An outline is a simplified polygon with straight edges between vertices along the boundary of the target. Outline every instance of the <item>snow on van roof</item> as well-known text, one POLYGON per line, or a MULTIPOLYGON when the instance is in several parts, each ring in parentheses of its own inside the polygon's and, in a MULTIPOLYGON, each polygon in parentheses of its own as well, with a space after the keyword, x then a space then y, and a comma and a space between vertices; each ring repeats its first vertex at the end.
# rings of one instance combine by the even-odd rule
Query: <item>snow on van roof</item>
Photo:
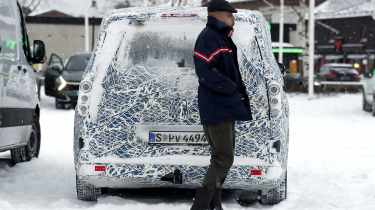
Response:
MULTIPOLYGON (((204 7, 184 6, 186 7, 172 7, 168 5, 161 5, 163 6, 151 7, 132 7, 123 9, 113 10, 109 13, 107 15, 103 24, 107 24, 109 20, 110 21, 123 17, 141 17, 156 18, 160 18, 162 14, 169 14, 167 13, 174 14, 194 14, 200 17, 205 18, 207 17, 207 9, 204 7)), ((250 18, 251 16, 260 17, 262 16, 261 12, 249 10, 239 9, 235 15, 238 20, 250 18)))

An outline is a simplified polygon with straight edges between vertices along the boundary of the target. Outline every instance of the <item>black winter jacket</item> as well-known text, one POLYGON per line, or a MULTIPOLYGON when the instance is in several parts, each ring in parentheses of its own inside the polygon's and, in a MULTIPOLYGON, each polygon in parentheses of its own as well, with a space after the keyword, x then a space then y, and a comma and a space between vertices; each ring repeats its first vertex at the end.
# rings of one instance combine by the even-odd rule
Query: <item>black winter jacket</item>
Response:
POLYGON ((206 28, 200 34, 196 42, 194 53, 194 60, 196 72, 199 79, 198 99, 200 115, 202 124, 216 124, 226 120, 241 121, 246 121, 251 120, 251 114, 248 93, 240 75, 237 53, 237 48, 228 34, 233 30, 229 26, 213 17, 209 16, 206 28))

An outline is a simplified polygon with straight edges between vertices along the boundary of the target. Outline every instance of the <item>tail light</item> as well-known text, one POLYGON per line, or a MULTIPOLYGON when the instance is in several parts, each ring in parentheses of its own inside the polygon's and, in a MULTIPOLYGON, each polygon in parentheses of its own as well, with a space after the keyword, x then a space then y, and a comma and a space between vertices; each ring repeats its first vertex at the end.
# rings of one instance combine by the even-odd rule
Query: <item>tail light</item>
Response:
POLYGON ((258 169, 251 169, 250 172, 250 176, 262 176, 262 170, 258 169))
POLYGON ((106 171, 106 166, 102 165, 95 165, 94 167, 94 171, 97 172, 102 172, 106 171))
POLYGON ((327 77, 332 78, 333 78, 337 77, 337 73, 334 71, 332 70, 331 69, 327 75, 327 77))

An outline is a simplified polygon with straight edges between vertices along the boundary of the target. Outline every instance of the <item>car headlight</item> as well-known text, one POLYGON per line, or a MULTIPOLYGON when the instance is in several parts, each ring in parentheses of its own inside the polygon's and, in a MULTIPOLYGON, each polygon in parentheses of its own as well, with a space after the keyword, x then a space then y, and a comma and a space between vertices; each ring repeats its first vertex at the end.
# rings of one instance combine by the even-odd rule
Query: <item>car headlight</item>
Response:
POLYGON ((58 92, 59 91, 62 91, 67 85, 67 83, 65 79, 61 76, 59 76, 56 80, 58 89, 57 87, 58 92))

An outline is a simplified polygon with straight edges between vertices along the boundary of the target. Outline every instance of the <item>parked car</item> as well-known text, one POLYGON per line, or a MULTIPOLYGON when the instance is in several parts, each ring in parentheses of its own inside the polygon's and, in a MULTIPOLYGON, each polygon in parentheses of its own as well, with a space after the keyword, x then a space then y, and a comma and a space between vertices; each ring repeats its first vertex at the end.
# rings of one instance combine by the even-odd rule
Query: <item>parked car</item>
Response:
POLYGON ((55 97, 55 105, 56 109, 71 108, 76 106, 77 102, 79 86, 84 71, 86 67, 91 56, 91 53, 82 53, 73 55, 68 59, 65 66, 62 59, 58 55, 52 54, 49 60, 49 63, 47 71, 45 75, 45 93, 46 95, 55 97))
POLYGON ((321 67, 320 71, 317 75, 317 80, 320 81, 350 81, 354 82, 353 81, 357 82, 361 80, 361 78, 359 72, 354 68, 352 64, 347 64, 329 63, 331 64, 326 64, 321 67))
MULTIPOLYGON (((102 188, 138 188, 159 187, 196 188, 200 186, 208 165, 210 157, 209 147, 200 122, 197 99, 198 82, 195 72, 192 54, 196 38, 206 24, 207 14, 205 8, 181 8, 177 9, 155 8, 132 8, 114 12, 104 19, 96 49, 81 82, 78 103, 75 114, 74 153, 77 195, 80 200, 94 201, 99 197, 102 188)), ((260 13, 241 9, 235 16, 237 20, 234 39, 237 44, 241 72, 249 95, 253 118, 252 122, 236 122, 236 145, 234 163, 224 184, 224 188, 237 190, 239 204, 247 204, 260 196, 260 201, 265 204, 276 204, 287 197, 288 114, 288 104, 286 95, 283 89, 283 77, 272 51, 270 31, 266 20, 260 13)))
POLYGON ((372 115, 375 116, 375 81, 374 72, 368 72, 364 74, 363 85, 362 92, 363 96, 362 98, 363 110, 367 112, 372 112, 372 115))
POLYGON ((43 42, 38 40, 34 41, 33 46, 33 50, 31 51, 25 23, 20 5, 16 1, 0 0, 0 152, 11 150, 11 160, 12 164, 30 160, 35 157, 38 157, 40 148, 41 141, 40 122, 39 124, 40 108, 37 93, 37 87, 35 75, 31 65, 35 63, 39 63, 43 60, 45 53, 45 47, 43 42))

